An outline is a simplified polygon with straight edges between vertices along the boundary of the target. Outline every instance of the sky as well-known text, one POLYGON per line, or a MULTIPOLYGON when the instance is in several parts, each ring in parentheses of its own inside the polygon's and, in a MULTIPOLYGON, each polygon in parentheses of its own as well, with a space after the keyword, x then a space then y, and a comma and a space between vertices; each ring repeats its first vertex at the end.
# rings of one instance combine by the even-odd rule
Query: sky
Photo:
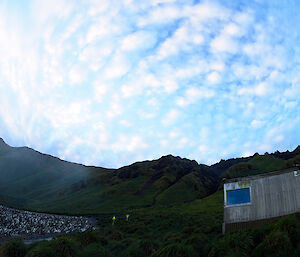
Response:
POLYGON ((116 168, 139 161, 156 159, 167 154, 188 158, 209 165, 228 158, 247 156, 257 153, 292 150, 300 143, 300 29, 300 2, 296 0, 279 1, 175 0, 22 0, 0 0, 0 136, 11 146, 27 146, 62 159, 88 165, 116 168))

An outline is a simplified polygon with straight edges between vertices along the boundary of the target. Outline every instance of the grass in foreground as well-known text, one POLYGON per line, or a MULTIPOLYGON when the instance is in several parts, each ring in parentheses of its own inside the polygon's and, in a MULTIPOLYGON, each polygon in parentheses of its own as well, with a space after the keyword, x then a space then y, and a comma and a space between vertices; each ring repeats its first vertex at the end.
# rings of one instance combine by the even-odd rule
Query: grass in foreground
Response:
POLYGON ((148 257, 197 257, 202 256, 215 257, 237 256, 270 257, 289 256, 293 257, 300 256, 300 247, 298 243, 300 236, 300 213, 280 219, 274 223, 250 230, 228 233, 224 237, 221 233, 221 225, 223 217, 223 193, 219 191, 209 197, 174 207, 153 207, 128 211, 130 215, 128 223, 125 219, 125 215, 118 216, 115 225, 111 225, 112 217, 108 216, 99 220, 99 230, 73 234, 59 237, 48 242, 35 243, 25 247, 21 240, 14 240, 3 244, 0 248, 0 257, 57 257, 61 256, 78 257, 148 257))

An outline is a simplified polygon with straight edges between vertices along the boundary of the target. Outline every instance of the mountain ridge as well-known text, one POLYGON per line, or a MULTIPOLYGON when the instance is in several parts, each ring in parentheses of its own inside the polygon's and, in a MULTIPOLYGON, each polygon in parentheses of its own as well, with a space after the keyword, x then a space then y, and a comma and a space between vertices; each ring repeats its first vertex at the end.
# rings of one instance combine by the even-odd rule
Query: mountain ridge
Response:
POLYGON ((137 162, 117 169, 112 169, 93 166, 87 166, 62 160, 57 157, 41 153, 28 147, 12 147, 6 144, 3 139, 0 139, 0 203, 13 207, 39 211, 72 214, 84 214, 121 212, 128 209, 155 206, 153 205, 171 206, 203 198, 213 193, 219 188, 222 174, 226 177, 241 176, 262 171, 262 164, 267 166, 266 171, 293 164, 297 162, 299 146, 292 152, 278 153, 261 155, 257 154, 247 157, 224 160, 210 166, 203 164, 198 164, 195 160, 191 160, 177 156, 167 155, 157 159, 137 162), (274 154, 282 158, 275 157, 274 154))

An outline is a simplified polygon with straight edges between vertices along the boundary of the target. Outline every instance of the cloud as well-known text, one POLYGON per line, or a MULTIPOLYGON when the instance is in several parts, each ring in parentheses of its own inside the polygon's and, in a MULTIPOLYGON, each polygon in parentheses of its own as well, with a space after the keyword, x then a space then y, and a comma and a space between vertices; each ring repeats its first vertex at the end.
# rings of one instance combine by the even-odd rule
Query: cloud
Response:
POLYGON ((141 17, 138 22, 138 26, 143 27, 147 25, 154 24, 156 24, 170 22, 175 19, 182 17, 182 13, 178 7, 173 5, 173 6, 168 5, 166 6, 160 6, 150 11, 149 14, 144 17, 141 17))
POLYGON ((150 48, 151 47, 155 44, 156 40, 151 33, 144 31, 140 31, 133 33, 126 36, 122 41, 121 45, 121 49, 125 51, 130 51, 150 48))
POLYGON ((99 81, 95 81, 93 85, 94 87, 94 97, 97 102, 101 103, 104 99, 104 98, 107 93, 108 89, 108 85, 101 82, 101 80, 97 80, 99 81))
POLYGON ((158 57, 156 57, 160 60, 167 57, 171 55, 175 55, 184 50, 188 50, 191 49, 191 44, 199 45, 199 44, 203 43, 204 39, 204 37, 199 33, 194 33, 190 28, 189 30, 189 26, 185 24, 177 29, 174 33, 172 37, 167 38, 162 44, 158 52, 158 57))
POLYGON ((134 135, 133 136, 121 135, 118 141, 112 145, 112 150, 116 152, 122 151, 126 151, 134 153, 138 151, 138 150, 142 150, 148 147, 148 146, 140 136, 134 135))
POLYGON ((84 70, 83 72, 83 68, 78 66, 76 66, 69 71, 69 76, 70 84, 81 84, 85 79, 85 75, 86 77, 84 70))
POLYGON ((265 123, 263 121, 257 120, 253 120, 251 123, 251 127, 255 128, 259 128, 265 123))
POLYGON ((128 72, 130 68, 130 64, 128 59, 122 53, 118 52, 112 57, 112 59, 105 70, 104 73, 105 78, 110 79, 115 79, 123 76, 128 72))
MULTIPOLYGON (((221 158, 239 157, 244 153, 292 148, 299 143, 298 129, 300 121, 296 114, 300 111, 297 97, 300 92, 298 45, 300 33, 293 29, 300 20, 285 3, 271 7, 264 3, 252 2, 242 3, 238 1, 230 4, 218 1, 166 0, 136 1, 131 0, 121 1, 94 0, 74 2, 66 0, 24 2, 19 7, 10 1, 0 7, 0 101, 2 105, 0 112, 0 135, 17 146, 24 145, 34 146, 37 150, 64 157, 68 160, 113 167, 170 153, 195 159, 199 162, 210 163, 221 158)), ((300 8, 295 4, 295 12, 300 8)))
POLYGON ((198 101, 199 99, 204 98, 210 98, 214 96, 215 94, 215 92, 213 90, 205 88, 190 87, 190 88, 186 90, 185 95, 184 97, 179 97, 176 102, 178 106, 183 107, 194 103, 198 101))
POLYGON ((180 116, 180 112, 179 111, 175 109, 171 109, 166 115, 162 121, 163 125, 167 126, 170 125, 176 121, 179 117, 180 116))
POLYGON ((238 90, 238 95, 251 95, 264 96, 268 93, 269 85, 263 82, 262 82, 257 85, 253 87, 244 87, 238 90))
POLYGON ((211 84, 214 84, 219 82, 221 79, 221 78, 218 72, 214 71, 215 72, 211 72, 207 77, 207 81, 211 84))
POLYGON ((211 41, 211 45, 210 45, 213 52, 227 52, 233 54, 237 52, 238 50, 238 46, 237 42, 233 38, 226 34, 222 34, 213 39, 215 40, 211 41))

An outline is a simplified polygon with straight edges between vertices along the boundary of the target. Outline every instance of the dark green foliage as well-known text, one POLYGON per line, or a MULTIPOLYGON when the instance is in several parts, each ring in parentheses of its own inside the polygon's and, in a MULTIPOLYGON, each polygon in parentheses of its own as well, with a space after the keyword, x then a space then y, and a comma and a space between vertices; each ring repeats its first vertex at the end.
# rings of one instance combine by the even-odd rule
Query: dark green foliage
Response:
POLYGON ((244 256, 248 256, 252 249, 253 245, 253 241, 251 237, 247 233, 243 232, 237 232, 235 233, 230 233, 225 235, 225 236, 218 239, 214 242, 208 255, 210 257, 234 256, 238 256, 240 257, 244 256))
POLYGON ((149 256, 155 252, 158 248, 158 244, 153 240, 145 239, 141 239, 143 240, 137 240, 130 245, 125 252, 124 256, 133 257, 145 256, 145 257, 149 256))
POLYGON ((81 253, 79 257, 109 257, 111 256, 109 252, 98 243, 93 243, 84 248, 81 253))
MULTIPOLYGON (((76 235, 76 239, 79 243, 81 247, 84 247, 90 244, 100 241, 100 237, 98 232, 93 230, 89 230, 82 233, 77 233, 76 235)), ((103 244, 107 244, 107 240, 105 243, 105 241, 101 243, 103 244)))
POLYGON ((281 231, 286 232, 290 240, 294 247, 298 246, 299 242, 300 230, 300 220, 298 219, 297 219, 296 215, 291 215, 291 216, 283 218, 284 219, 279 220, 275 227, 276 228, 281 231))
POLYGON ((287 233, 283 231, 278 230, 274 230, 265 238, 263 242, 256 247, 254 251, 254 256, 261 257, 273 256, 280 257, 290 256, 291 252, 293 251, 292 244, 287 233))
POLYGON ((152 206, 156 204, 173 205, 190 201, 206 196, 215 191, 217 187, 219 178, 214 174, 208 166, 186 159, 169 155, 153 161, 139 162, 116 170, 85 166, 63 161, 57 158, 39 153, 29 148, 24 147, 18 148, 10 147, 1 141, 0 162, 0 202, 14 207, 48 212, 72 214, 115 213, 137 208, 152 206))
POLYGON ((187 246, 183 244, 170 244, 172 245, 168 245, 163 248, 162 248, 150 256, 153 257, 195 257, 199 256, 197 254, 192 247, 193 246, 187 246))
POLYGON ((126 249, 124 255, 123 253, 123 257, 141 257, 145 256, 142 250, 137 247, 136 245, 133 245, 131 246, 126 249))
MULTIPOLYGON (((288 168, 295 167, 295 166, 300 164, 300 154, 298 155, 293 158, 286 161, 286 168, 288 168)), ((300 149, 300 145, 298 148, 300 149)))
POLYGON ((285 168, 285 161, 280 159, 275 158, 274 156, 268 155, 255 155, 254 157, 249 160, 250 161, 240 163, 232 166, 222 174, 222 177, 229 179, 230 178, 242 177, 264 173, 282 169, 285 168))
POLYGON ((2 244, 0 248, 0 257, 24 257, 26 253, 26 248, 22 240, 18 239, 13 239, 15 240, 11 240, 2 244))
POLYGON ((199 257, 206 256, 207 254, 207 245, 209 242, 207 236, 202 233, 194 233, 196 234, 191 234, 189 237, 184 240, 183 239, 183 244, 187 245, 191 245, 196 252, 198 253, 199 257))
POLYGON ((251 174, 259 173, 259 171, 252 165, 246 162, 245 164, 244 162, 235 165, 230 168, 224 173, 223 172, 222 177, 229 179, 230 178, 247 176, 251 174))
POLYGON ((50 242, 50 244, 51 248, 55 251, 56 257, 77 257, 78 255, 79 249, 77 245, 73 239, 69 237, 65 236, 61 236, 61 237, 56 238, 50 242))
POLYGON ((26 257, 56 257, 56 254, 53 248, 50 247, 48 243, 45 244, 41 243, 29 251, 26 255, 26 257))
POLYGON ((223 192, 219 191, 205 198, 216 189, 220 180, 212 173, 215 167, 220 171, 229 168, 223 175, 227 177, 244 176, 276 170, 299 163, 299 156, 295 152, 275 155, 267 154, 261 157, 257 154, 252 157, 223 161, 211 167, 199 165, 194 161, 171 156, 165 156, 157 160, 137 163, 117 170, 109 170, 72 164, 36 152, 27 148, 12 148, 0 145, 0 186, 1 192, 0 201, 19 206, 23 202, 19 195, 31 200, 23 205, 34 209, 49 210, 70 213, 102 213, 99 223, 99 230, 62 236, 47 242, 37 242, 26 248, 20 240, 7 242, 0 247, 0 257, 25 257, 64 257, 181 257, 228 256, 235 257, 250 256, 254 257, 289 256, 293 257, 300 256, 299 240, 300 236, 300 213, 279 219, 273 223, 249 230, 228 233, 224 236, 220 233, 223 219, 223 192), (116 215, 117 219, 113 227, 111 223, 112 215, 116 215), (16 155, 22 161, 13 164, 16 155), (129 222, 125 222, 125 214, 130 214, 129 222), (76 170, 73 177, 72 171, 79 166, 82 170, 76 170), (7 169, 2 172, 1 165, 5 165, 7 169), (82 178, 83 170, 87 177, 82 178), (24 170, 24 175, 20 170, 21 166, 24 170), (20 189, 19 184, 25 185, 20 189), (287 156, 294 156, 288 160, 287 156), (51 185, 47 184, 51 180, 51 185), (23 160, 24 155, 27 159, 23 160))

